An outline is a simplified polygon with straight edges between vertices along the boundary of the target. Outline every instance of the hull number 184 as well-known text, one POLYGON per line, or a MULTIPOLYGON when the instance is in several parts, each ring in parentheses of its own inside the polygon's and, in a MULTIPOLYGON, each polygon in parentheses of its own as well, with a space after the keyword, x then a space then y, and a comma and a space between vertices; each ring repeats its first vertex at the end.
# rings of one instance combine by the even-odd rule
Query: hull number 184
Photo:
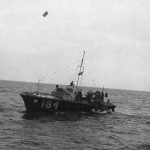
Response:
POLYGON ((45 100, 44 100, 41 105, 41 108, 44 108, 49 109, 54 108, 56 111, 59 105, 59 101, 54 102, 50 100, 47 100, 45 103, 45 100))

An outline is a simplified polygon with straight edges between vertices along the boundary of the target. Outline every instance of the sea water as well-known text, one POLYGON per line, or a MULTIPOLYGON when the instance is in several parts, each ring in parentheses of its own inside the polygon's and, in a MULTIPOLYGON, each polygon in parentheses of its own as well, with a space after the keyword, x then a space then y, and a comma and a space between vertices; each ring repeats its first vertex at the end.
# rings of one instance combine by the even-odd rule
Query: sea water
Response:
MULTIPOLYGON (((3 150, 69 150, 73 149, 74 150, 150 150, 150 92, 133 91, 125 90, 105 89, 105 92, 109 92, 109 97, 111 102, 116 105, 115 113, 102 114, 70 113, 64 113, 46 114, 38 113, 28 114, 25 112, 25 108, 24 103, 22 99, 19 94, 24 91, 36 91, 37 84, 33 83, 18 82, 8 81, 0 81, 0 149, 3 150)), ((40 91, 46 92, 50 92, 56 85, 44 84, 40 84, 40 91)), ((93 90, 99 90, 97 89, 93 88, 93 90)), ((86 90, 90 88, 85 88, 86 90)))

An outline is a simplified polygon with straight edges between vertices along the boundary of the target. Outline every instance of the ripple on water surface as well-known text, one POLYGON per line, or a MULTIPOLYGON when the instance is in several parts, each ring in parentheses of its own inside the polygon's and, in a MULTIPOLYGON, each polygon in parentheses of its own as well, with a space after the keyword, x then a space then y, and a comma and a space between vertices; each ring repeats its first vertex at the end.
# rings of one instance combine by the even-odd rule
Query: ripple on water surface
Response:
MULTIPOLYGON (((24 104, 19 94, 20 93, 28 89, 30 91, 36 89, 36 84, 30 83, 13 82, 3 81, 0 85, 0 127, 0 149, 15 150, 24 150, 28 149, 33 150, 65 149, 77 149, 81 150, 94 149, 117 150, 123 149, 136 150, 141 149, 146 150, 150 149, 150 127, 149 129, 150 121, 150 93, 148 92, 129 91, 123 90, 117 90, 105 89, 109 94, 111 101, 112 102, 117 105, 116 112, 111 114, 94 114, 72 113, 38 114, 28 114, 24 112, 25 110, 24 104)), ((46 91, 52 90, 53 85, 44 85, 43 83, 42 88, 46 91)))

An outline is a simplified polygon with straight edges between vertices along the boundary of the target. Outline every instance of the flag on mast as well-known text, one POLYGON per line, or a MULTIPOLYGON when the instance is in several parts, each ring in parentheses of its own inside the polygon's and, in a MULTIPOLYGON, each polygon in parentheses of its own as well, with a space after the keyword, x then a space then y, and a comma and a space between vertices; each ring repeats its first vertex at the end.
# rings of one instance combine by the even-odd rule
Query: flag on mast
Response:
POLYGON ((83 70, 82 72, 79 72, 78 75, 82 75, 83 74, 83 70))

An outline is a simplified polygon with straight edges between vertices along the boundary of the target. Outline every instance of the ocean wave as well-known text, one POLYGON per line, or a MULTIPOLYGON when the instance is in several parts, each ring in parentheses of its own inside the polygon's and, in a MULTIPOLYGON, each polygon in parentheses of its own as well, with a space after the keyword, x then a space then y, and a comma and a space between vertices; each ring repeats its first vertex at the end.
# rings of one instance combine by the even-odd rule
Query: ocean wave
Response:
MULTIPOLYGON (((26 113, 24 104, 19 94, 21 92, 27 90, 32 91, 37 86, 32 83, 12 82, 8 82, 1 82, 0 93, 0 102, 1 100, 0 109, 0 133, 0 149, 9 149, 13 150, 28 149, 34 149, 38 150, 42 149, 46 150, 51 149, 109 149, 114 150, 127 149, 131 150, 141 149, 146 150, 150 149, 149 141, 150 133, 149 125, 150 123, 150 100, 150 92, 145 92, 118 90, 108 89, 110 98, 113 103, 117 106, 115 112, 110 114, 104 114, 70 113, 55 113, 51 114, 39 113, 26 113)), ((54 85, 41 85, 46 91, 50 91, 54 85)))

